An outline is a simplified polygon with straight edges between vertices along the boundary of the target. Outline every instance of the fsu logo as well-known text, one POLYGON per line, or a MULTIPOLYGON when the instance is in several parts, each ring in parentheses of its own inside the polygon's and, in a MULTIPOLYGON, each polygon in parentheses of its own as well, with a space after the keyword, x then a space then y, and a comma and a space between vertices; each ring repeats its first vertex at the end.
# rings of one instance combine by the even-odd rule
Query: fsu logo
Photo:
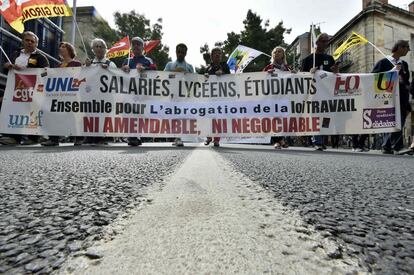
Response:
POLYGON ((375 97, 377 99, 385 99, 392 98, 393 94, 395 91, 395 86, 398 85, 398 75, 397 71, 389 71, 391 72, 380 73, 376 74, 374 83, 375 97))
POLYGON ((16 74, 15 77, 15 87, 13 95, 13 102, 32 102, 33 92, 35 87, 36 81, 36 75, 28 75, 16 74))

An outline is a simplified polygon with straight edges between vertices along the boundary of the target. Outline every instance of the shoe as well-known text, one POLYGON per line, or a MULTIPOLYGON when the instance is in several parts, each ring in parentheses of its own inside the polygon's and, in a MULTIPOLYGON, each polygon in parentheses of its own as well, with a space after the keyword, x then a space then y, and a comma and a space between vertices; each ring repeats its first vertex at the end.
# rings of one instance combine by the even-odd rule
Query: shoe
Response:
POLYGON ((44 146, 59 146, 59 143, 51 140, 46 140, 48 141, 41 142, 41 145, 44 146))
POLYGON ((29 139, 25 139, 24 141, 23 139, 20 143, 20 145, 32 145, 37 143, 36 141, 29 139))
POLYGON ((173 143, 172 145, 175 146, 179 147, 183 147, 184 145, 181 139, 176 139, 173 143))
POLYGON ((323 151, 324 150, 322 146, 316 145, 315 144, 314 149, 317 151, 323 151))
POLYGON ((128 141, 128 145, 134 147, 141 145, 142 145, 142 143, 140 139, 133 139, 128 141))
POLYGON ((382 149, 382 154, 393 154, 394 152, 392 150, 382 149))
POLYGON ((94 139, 89 137, 87 137, 87 139, 86 137, 80 145, 85 144, 85 145, 88 144, 95 144, 94 139))
POLYGON ((206 140, 204 143, 204 145, 208 146, 211 142, 211 140, 206 140))
POLYGON ((274 148, 277 149, 281 149, 282 147, 280 143, 277 142, 274 144, 274 148))
POLYGON ((0 144, 5 145, 17 145, 17 143, 16 139, 15 139, 11 137, 3 136, 4 137, 0 137, 0 144))
POLYGON ((219 142, 215 142, 213 143, 214 147, 220 147, 220 146, 219 142))
POLYGON ((101 140, 95 144, 103 146, 101 145, 105 146, 108 145, 108 141, 106 140, 101 140))
POLYGON ((355 148, 355 152, 361 152, 365 151, 361 148, 357 148, 356 150, 355 148))
POLYGON ((84 140, 79 138, 75 138, 74 141, 74 146, 81 146, 83 144, 84 140))

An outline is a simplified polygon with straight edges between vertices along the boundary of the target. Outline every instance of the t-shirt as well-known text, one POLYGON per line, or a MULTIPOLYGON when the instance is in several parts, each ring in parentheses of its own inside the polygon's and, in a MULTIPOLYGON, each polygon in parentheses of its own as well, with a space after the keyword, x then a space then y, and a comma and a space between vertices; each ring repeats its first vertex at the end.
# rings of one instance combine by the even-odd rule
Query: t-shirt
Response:
POLYGON ((82 65, 80 61, 76 60, 72 60, 71 62, 67 63, 62 62, 59 67, 61 68, 70 67, 81 67, 82 65))
POLYGON ((272 64, 268 64, 263 70, 264 71, 274 70, 279 71, 290 71, 289 66, 286 64, 276 64, 270 63, 272 64))
POLYGON ((21 67, 22 67, 26 68, 28 65, 28 61, 31 55, 31 53, 26 53, 22 50, 20 53, 20 55, 16 58, 15 63, 17 65, 21 67))
POLYGON ((206 69, 207 74, 211 75, 215 75, 216 71, 221 70, 222 70, 223 74, 230 74, 230 70, 228 64, 224 62, 220 62, 220 64, 218 65, 214 64, 210 64, 206 69))
POLYGON ((145 56, 135 56, 132 58, 127 59, 123 62, 123 66, 129 64, 129 68, 132 69, 136 69, 137 65, 140 64, 144 67, 145 70, 154 70, 156 69, 156 65, 153 63, 152 59, 145 56))
POLYGON ((194 69, 192 65, 187 63, 186 61, 180 62, 179 63, 177 59, 176 61, 167 63, 164 69, 164 71, 179 72, 183 72, 194 73, 194 69))
MULTIPOLYGON (((316 55, 315 53, 315 65, 318 69, 330 72, 332 72, 331 68, 335 63, 335 61, 332 56, 324 53, 322 54, 317 53, 316 55)), ((310 54, 304 59, 302 63, 302 67, 301 71, 305 72, 309 72, 313 67, 313 54, 310 54)))
POLYGON ((97 66, 105 64, 109 66, 107 67, 113 68, 117 68, 116 64, 112 61, 106 58, 104 58, 100 60, 99 60, 96 58, 94 58, 91 63, 92 66, 97 66))

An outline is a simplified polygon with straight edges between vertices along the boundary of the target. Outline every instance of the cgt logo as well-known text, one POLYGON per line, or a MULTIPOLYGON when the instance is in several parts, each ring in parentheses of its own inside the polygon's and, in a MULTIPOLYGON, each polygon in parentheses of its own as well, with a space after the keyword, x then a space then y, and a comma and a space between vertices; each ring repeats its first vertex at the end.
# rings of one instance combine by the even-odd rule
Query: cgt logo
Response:
POLYGON ((397 83, 398 77, 398 72, 396 71, 388 71, 390 72, 380 73, 375 75, 374 86, 375 94, 374 98, 377 99, 389 99, 393 97, 393 94, 395 90, 395 86, 398 82, 397 83))
POLYGON ((12 102, 32 102, 33 93, 36 83, 36 75, 28 75, 16 74, 15 77, 15 85, 12 102))
POLYGON ((46 92, 75 92, 79 91, 79 88, 82 83, 86 82, 86 79, 84 78, 80 80, 76 78, 71 77, 69 78, 51 78, 47 79, 47 81, 45 89, 46 92))
POLYGON ((360 88, 359 90, 360 84, 360 77, 361 76, 355 75, 348 76, 344 78, 342 76, 338 75, 336 79, 334 93, 334 95, 339 96, 344 96, 355 95, 360 94, 360 88))
POLYGON ((28 114, 30 115, 9 115, 9 120, 8 127, 11 128, 22 128, 35 129, 39 127, 43 126, 42 120, 43 116, 43 111, 41 110, 37 112, 32 111, 28 114))
POLYGON ((372 129, 387 128, 391 128, 396 127, 396 125, 395 108, 378 108, 374 109, 363 109, 363 129, 372 129))

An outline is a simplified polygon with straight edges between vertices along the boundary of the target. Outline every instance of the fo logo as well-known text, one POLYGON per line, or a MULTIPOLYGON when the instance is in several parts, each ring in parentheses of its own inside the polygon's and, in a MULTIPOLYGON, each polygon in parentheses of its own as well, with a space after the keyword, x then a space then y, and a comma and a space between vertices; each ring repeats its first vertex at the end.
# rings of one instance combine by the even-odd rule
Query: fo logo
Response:
POLYGON ((346 76, 344 79, 342 76, 338 75, 336 79, 334 93, 334 95, 344 96, 361 94, 360 93, 360 88, 359 90, 360 84, 360 77, 357 75, 346 76))
POLYGON ((80 80, 72 77, 68 78, 51 78, 47 79, 46 87, 45 88, 46 92, 74 92, 79 91, 79 88, 82 83, 86 82, 86 79, 84 78, 80 80))
POLYGON ((13 96, 13 102, 32 102, 33 93, 36 82, 36 75, 28 75, 16 74, 15 77, 15 86, 13 96))
POLYGON ((374 87, 375 93, 375 98, 383 99, 387 98, 391 98, 393 93, 394 93, 395 87, 395 86, 398 82, 397 83, 398 76, 397 71, 389 71, 391 72, 380 73, 375 75, 374 87))

